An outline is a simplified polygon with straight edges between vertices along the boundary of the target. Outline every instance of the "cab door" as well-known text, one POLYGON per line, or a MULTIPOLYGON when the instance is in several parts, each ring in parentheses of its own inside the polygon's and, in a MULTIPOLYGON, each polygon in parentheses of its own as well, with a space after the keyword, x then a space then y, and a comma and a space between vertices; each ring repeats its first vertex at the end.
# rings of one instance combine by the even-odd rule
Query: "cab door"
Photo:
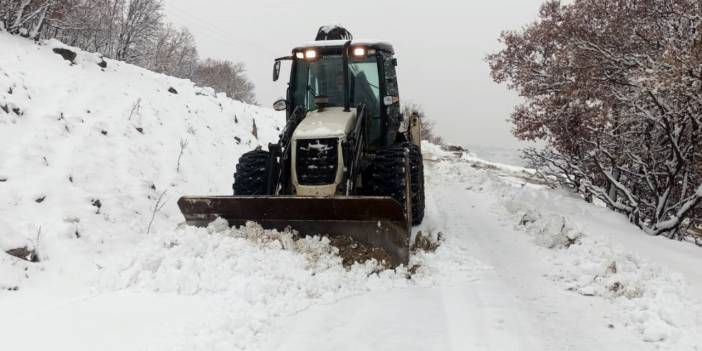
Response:
POLYGON ((384 79, 381 82, 381 89, 383 93, 381 100, 381 112, 384 123, 385 137, 383 141, 383 145, 390 145, 395 143, 402 118, 399 97, 399 90, 396 71, 396 61, 391 54, 382 51, 379 56, 380 60, 381 72, 384 79))

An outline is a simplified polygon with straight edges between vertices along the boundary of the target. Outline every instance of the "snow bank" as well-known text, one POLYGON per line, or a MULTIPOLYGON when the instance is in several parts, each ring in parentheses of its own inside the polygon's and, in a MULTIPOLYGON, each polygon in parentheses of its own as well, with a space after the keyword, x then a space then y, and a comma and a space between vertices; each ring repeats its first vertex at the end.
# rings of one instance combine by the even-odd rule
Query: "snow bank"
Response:
POLYGON ((447 159, 454 154, 445 150, 439 145, 434 144, 426 141, 422 141, 421 145, 423 156, 424 154, 425 159, 432 160, 447 159))
POLYGON ((686 349, 702 341, 702 300, 697 296, 692 296, 683 277, 658 264, 648 261, 617 243, 588 235, 573 220, 559 212, 554 211, 553 205, 560 203, 561 197, 542 191, 511 191, 504 201, 505 208, 525 231, 534 238, 536 244, 552 250, 550 258, 558 269, 550 274, 551 278, 562 283, 565 288, 585 296, 597 296, 608 299, 615 303, 622 313, 616 320, 620 325, 634 328, 639 332, 644 341, 655 342, 664 342, 667 349, 686 349))
POLYGON ((529 235, 534 244, 544 248, 544 253, 553 266, 553 270, 544 274, 570 291, 585 296, 599 297, 611 301, 617 311, 612 328, 624 327, 633 329, 645 341, 658 343, 658 350, 697 350, 702 343, 702 302, 699 287, 700 270, 690 267, 699 267, 700 248, 660 238, 649 237, 617 214, 597 206, 587 204, 568 192, 550 190, 534 182, 528 169, 487 162, 464 155, 458 162, 444 161, 437 165, 437 172, 450 179, 471 184, 469 188, 476 191, 492 193, 496 199, 495 210, 512 221, 514 228, 529 235), (647 248, 649 242, 653 245, 654 252, 647 248))
POLYGON ((612 328, 625 327, 635 330, 644 341, 659 343, 658 349, 673 350, 695 350, 702 342, 702 300, 687 282, 696 283, 699 271, 690 274, 688 267, 698 265, 700 250, 693 247, 682 247, 666 239, 651 238, 628 223, 618 215, 607 210, 588 204, 566 192, 549 190, 532 182, 529 170, 475 160, 464 156, 461 162, 444 162, 439 165, 440 172, 455 179, 473 183, 477 191, 494 193, 497 200, 496 210, 512 221, 516 230, 529 234, 534 244, 546 249, 544 253, 554 266, 553 271, 544 273, 568 290, 584 296, 599 297, 611 301, 617 310, 612 328), (657 254, 646 257, 631 249, 651 239, 655 240, 657 254))
MULTIPOLYGON (((52 261, 70 247, 96 251, 138 240, 145 235, 151 222, 151 232, 172 227, 183 220, 174 202, 182 194, 230 194, 233 168, 241 153, 274 140, 285 117, 273 111, 232 100, 208 88, 196 87, 192 82, 154 73, 141 68, 68 47, 54 40, 41 44, 0 33, 0 177, 0 211, 4 221, 13 225, 0 224, 0 249, 29 243, 37 247, 41 260, 52 261), (78 55, 70 63, 52 50, 66 47, 78 55), (163 206, 152 221, 153 210, 160 197, 163 206), (257 127, 257 135, 252 135, 254 122, 257 127)), ((13 275, 0 274, 0 289, 22 284, 13 275)), ((2 253, 0 266, 6 266, 9 259, 2 253)))

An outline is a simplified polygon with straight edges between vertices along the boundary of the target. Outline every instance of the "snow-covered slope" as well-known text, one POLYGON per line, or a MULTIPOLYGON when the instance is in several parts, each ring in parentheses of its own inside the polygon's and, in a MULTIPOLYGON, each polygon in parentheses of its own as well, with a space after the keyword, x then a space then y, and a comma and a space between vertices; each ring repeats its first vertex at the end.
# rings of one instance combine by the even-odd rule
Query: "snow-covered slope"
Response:
POLYGON ((439 350, 702 350, 702 250, 692 245, 646 236, 615 213, 586 203, 568 193, 546 189, 532 179, 530 170, 483 161, 470 154, 453 154, 431 144, 423 144, 427 190, 427 211, 424 223, 414 230, 439 241, 436 251, 413 251, 409 267, 381 271, 374 261, 345 268, 328 239, 314 236, 294 241, 290 232, 265 231, 254 224, 232 230, 218 220, 205 229, 181 226, 174 200, 182 193, 229 193, 232 167, 239 153, 274 137, 283 118, 264 109, 243 105, 194 87, 188 83, 108 60, 104 73, 96 64, 100 58, 80 52, 76 65, 70 66, 47 47, 0 35, 0 59, 0 102, 20 111, 0 115, 0 185, 0 239, 4 245, 28 244, 38 249, 42 262, 31 263, 0 253, 0 346, 10 349, 35 350, 439 350), (161 208, 148 234, 152 210, 165 190, 161 208), (177 168, 180 140, 190 141, 177 168), (259 139, 250 133, 255 118, 259 139))
MULTIPOLYGON (((153 220, 151 232, 173 227, 182 220, 174 201, 182 194, 229 194, 235 162, 241 153, 273 140, 285 116, 266 109, 241 103, 207 88, 195 87, 192 82, 154 73, 122 62, 107 60, 105 69, 97 64, 104 61, 97 55, 70 48, 78 54, 73 64, 51 51, 65 46, 53 41, 38 45, 30 41, 0 33, 0 251, 26 246, 37 249, 40 260, 60 260, 66 247, 83 246, 88 250, 96 250, 112 241, 127 243, 146 234, 157 202, 163 205, 153 220), (252 135, 254 122, 258 136, 252 135)), ((8 265, 23 265, 0 253, 0 289, 18 286, 27 274, 20 270, 8 270, 8 265)))

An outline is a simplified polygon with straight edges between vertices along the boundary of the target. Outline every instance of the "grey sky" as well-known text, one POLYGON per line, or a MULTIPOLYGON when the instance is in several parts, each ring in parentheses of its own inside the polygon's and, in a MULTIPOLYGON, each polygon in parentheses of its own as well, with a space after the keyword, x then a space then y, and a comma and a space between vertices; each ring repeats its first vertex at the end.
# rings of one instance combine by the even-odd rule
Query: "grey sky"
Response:
POLYGON ((313 40, 319 25, 342 23, 357 38, 384 39, 394 44, 398 59, 399 81, 402 101, 422 104, 429 117, 436 121, 438 130, 449 142, 465 145, 503 146, 512 147, 519 146, 519 142, 510 135, 510 124, 506 120, 518 98, 504 87, 492 82, 484 56, 500 48, 497 39, 501 30, 518 28, 535 19, 541 0, 513 0, 481 1, 463 0, 403 1, 355 0, 351 2, 333 1, 285 1, 257 0, 244 2, 227 0, 165 0, 167 17, 175 24, 188 27, 196 38, 201 56, 245 62, 248 68, 248 76, 255 82, 257 98, 266 107, 285 93, 285 83, 271 81, 272 62, 275 57, 288 55, 294 45, 313 40))

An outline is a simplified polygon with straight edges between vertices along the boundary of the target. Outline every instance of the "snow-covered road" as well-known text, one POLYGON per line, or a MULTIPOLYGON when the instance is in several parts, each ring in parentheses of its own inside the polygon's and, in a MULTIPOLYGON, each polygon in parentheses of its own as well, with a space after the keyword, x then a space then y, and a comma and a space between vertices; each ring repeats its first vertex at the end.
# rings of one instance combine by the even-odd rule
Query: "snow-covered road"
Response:
POLYGON ((325 239, 313 238, 292 242, 288 234, 263 231, 255 227, 229 230, 218 222, 207 229, 181 228, 144 237, 137 243, 124 243, 96 252, 83 246, 66 246, 67 254, 51 259, 16 293, 0 293, 0 326, 2 343, 28 350, 52 349, 93 350, 437 350, 698 350, 702 343, 700 306, 695 284, 687 285, 686 281, 697 278, 691 270, 680 270, 678 264, 700 263, 695 250, 678 250, 680 244, 643 236, 616 215, 559 192, 546 190, 525 180, 528 174, 517 168, 495 167, 464 156, 448 155, 428 146, 426 167, 428 204, 426 221, 417 230, 434 237, 441 233, 442 243, 435 252, 417 252, 411 260, 420 267, 410 280, 405 270, 375 274, 373 263, 344 269, 325 239), (677 255, 642 256, 622 249, 622 242, 656 239, 660 250, 676 250, 677 255))
POLYGON ((476 268, 465 272, 463 277, 451 277, 451 281, 438 283, 433 287, 393 290, 352 297, 333 304, 312 307, 303 312, 279 321, 279 337, 271 343, 280 350, 590 350, 643 350, 655 348, 630 332, 611 327, 611 308, 605 301, 567 291, 544 274, 552 269, 544 254, 545 249, 530 243, 528 237, 518 232, 499 210, 495 193, 480 191, 481 177, 449 177, 436 170, 435 163, 428 163, 428 187, 429 215, 424 230, 441 230, 445 235, 444 249, 454 251, 476 268))

